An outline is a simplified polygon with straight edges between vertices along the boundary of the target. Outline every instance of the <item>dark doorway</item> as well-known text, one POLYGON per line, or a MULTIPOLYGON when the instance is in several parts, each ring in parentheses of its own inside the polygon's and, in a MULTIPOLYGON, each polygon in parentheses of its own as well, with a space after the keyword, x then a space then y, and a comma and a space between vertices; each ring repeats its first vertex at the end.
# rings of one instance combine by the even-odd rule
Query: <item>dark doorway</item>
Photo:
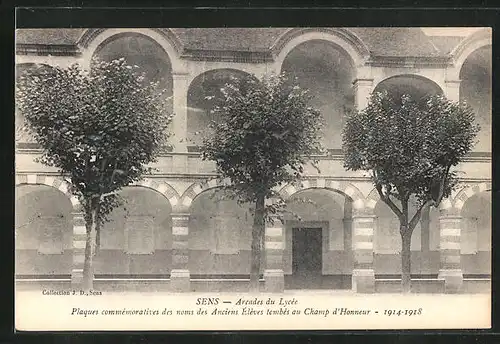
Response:
POLYGON ((316 288, 321 286, 322 278, 322 228, 293 228, 292 255, 292 264, 293 286, 295 288, 316 288))

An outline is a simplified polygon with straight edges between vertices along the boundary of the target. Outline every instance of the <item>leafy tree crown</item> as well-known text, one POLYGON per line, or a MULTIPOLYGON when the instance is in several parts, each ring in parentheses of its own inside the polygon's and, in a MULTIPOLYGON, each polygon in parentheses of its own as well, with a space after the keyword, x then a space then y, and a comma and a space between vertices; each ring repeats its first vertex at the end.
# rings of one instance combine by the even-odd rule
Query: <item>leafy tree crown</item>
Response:
POLYGON ((221 178, 229 178, 232 184, 231 189, 237 193, 242 201, 254 201, 259 194, 268 197, 272 196, 272 188, 280 184, 297 180, 303 172, 303 164, 312 156, 321 151, 319 140, 322 123, 320 112, 309 105, 311 96, 284 75, 272 75, 259 80, 253 77, 234 78, 221 89, 223 96, 216 100, 211 114, 218 120, 211 123, 212 134, 204 139, 202 154, 203 159, 215 161, 217 170, 221 178))
POLYGON ((450 172, 450 168, 457 165, 472 148, 479 128, 474 122, 474 114, 470 107, 463 103, 452 102, 441 96, 432 96, 423 100, 412 99, 408 94, 396 99, 390 96, 387 92, 373 94, 366 108, 358 112, 353 112, 348 116, 343 133, 343 147, 345 155, 345 167, 349 170, 360 170, 371 171, 373 182, 379 188, 383 188, 384 195, 394 197, 399 200, 407 200, 411 195, 421 204, 428 202, 437 206, 442 198, 448 196, 456 182, 456 172, 450 172))
POLYGON ((54 67, 47 71, 28 70, 20 76, 17 88, 17 102, 36 141, 42 146, 43 152, 40 162, 58 168, 62 174, 69 176, 71 183, 71 190, 88 210, 92 202, 100 202, 102 219, 119 203, 115 192, 132 182, 139 180, 142 175, 149 172, 148 164, 155 161, 155 157, 166 144, 167 136, 167 126, 171 120, 171 116, 165 112, 167 99, 164 90, 159 89, 158 83, 146 81, 144 75, 137 72, 137 67, 128 66, 123 58, 109 62, 94 60, 90 71, 86 71, 76 64, 66 68, 54 67), (109 193, 105 201, 101 196, 109 193))

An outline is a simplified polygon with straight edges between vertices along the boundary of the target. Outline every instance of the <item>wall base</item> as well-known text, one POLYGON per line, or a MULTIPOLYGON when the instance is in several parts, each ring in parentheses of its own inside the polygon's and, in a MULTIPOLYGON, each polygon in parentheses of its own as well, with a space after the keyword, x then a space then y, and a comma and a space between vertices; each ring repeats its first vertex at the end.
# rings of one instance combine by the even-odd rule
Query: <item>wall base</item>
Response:
POLYGON ((72 288, 81 288, 83 283, 83 271, 73 269, 71 273, 71 284, 72 288))
POLYGON ((354 269, 352 275, 352 288, 354 292, 361 293, 375 293, 375 274, 373 269, 354 269))
POLYGON ((463 273, 461 269, 457 269, 451 270, 440 270, 438 275, 438 279, 444 279, 445 285, 445 293, 457 293, 462 291, 463 279, 463 273))
POLYGON ((280 293, 284 291, 284 274, 283 270, 279 269, 269 269, 264 271, 264 290, 265 292, 276 293, 280 293))
POLYGON ((171 291, 174 292, 187 292, 191 291, 190 288, 190 274, 189 270, 185 270, 177 269, 176 270, 172 270, 170 276, 170 281, 171 291))

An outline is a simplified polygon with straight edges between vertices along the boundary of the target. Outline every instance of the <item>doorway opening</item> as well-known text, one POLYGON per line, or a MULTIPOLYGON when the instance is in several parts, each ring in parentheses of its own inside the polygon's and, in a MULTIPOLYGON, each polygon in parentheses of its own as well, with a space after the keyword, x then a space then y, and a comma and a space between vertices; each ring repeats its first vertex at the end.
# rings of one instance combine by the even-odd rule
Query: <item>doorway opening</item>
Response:
POLYGON ((292 283, 291 287, 295 289, 314 289, 320 287, 322 284, 322 228, 308 228, 298 227, 292 229, 292 283))

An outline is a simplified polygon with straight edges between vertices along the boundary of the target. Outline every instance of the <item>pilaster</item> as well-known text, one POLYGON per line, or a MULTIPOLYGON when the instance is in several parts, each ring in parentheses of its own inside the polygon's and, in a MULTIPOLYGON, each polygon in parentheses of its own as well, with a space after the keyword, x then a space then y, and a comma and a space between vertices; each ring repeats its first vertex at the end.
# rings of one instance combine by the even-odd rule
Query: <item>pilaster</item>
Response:
POLYGON ((445 293, 455 293, 460 291, 463 283, 463 273, 461 267, 461 249, 460 245, 461 235, 462 217, 444 211, 439 218, 440 228, 440 268, 438 278, 445 280, 445 293))
POLYGON ((352 275, 352 287, 355 292, 362 293, 371 293, 375 292, 374 254, 374 247, 373 243, 374 233, 374 225, 375 215, 355 214, 352 219, 352 240, 354 260, 354 269, 352 275))
POLYGON ((73 261, 71 275, 71 283, 72 287, 81 287, 83 280, 83 273, 85 257, 86 235, 86 227, 85 223, 84 214, 80 212, 76 213, 73 213, 73 246, 72 244, 73 261))
POLYGON ((284 238, 284 230, 281 222, 277 217, 273 219, 272 223, 266 222, 265 235, 265 257, 266 265, 264 273, 264 281, 265 285, 264 287, 266 292, 282 292, 284 288, 283 251, 284 245, 283 246, 284 238))
POLYGON ((358 111, 363 109, 367 107, 369 100, 370 96, 374 89, 373 78, 359 78, 354 80, 353 84, 355 97, 355 106, 358 111))
POLYGON ((190 292, 190 275, 188 263, 189 263, 189 230, 188 226, 189 218, 189 214, 172 214, 172 267, 170 275, 171 290, 175 292, 190 292))
POLYGON ((452 101, 457 102, 460 100, 460 86, 461 80, 445 80, 445 94, 446 98, 452 101))

